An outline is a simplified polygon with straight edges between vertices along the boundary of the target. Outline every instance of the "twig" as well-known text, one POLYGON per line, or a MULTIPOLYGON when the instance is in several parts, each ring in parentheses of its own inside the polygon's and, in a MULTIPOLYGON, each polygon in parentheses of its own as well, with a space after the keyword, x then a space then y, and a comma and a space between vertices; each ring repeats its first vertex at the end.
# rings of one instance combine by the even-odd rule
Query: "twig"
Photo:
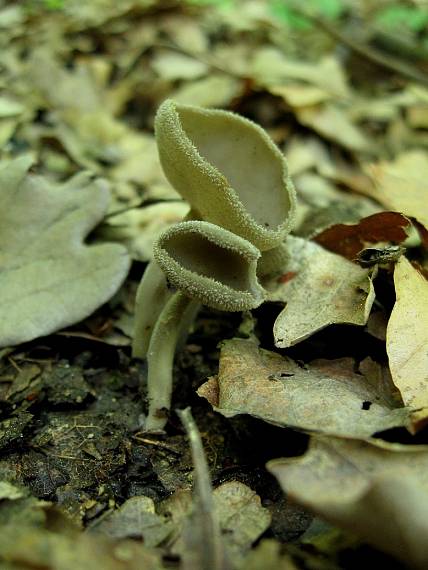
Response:
POLYGON ((190 444, 194 466, 194 508, 190 526, 185 535, 185 543, 187 537, 187 552, 183 553, 183 569, 188 570, 226 570, 230 567, 227 562, 221 535, 220 526, 216 514, 213 502, 211 480, 207 463, 200 435, 189 408, 177 412, 186 430, 190 444), (187 560, 185 554, 189 555, 187 560))
POLYGON ((169 452, 175 455, 180 456, 181 454, 182 453, 172 448, 166 444, 162 442, 135 435, 132 439, 133 439, 139 442, 154 446, 169 452))

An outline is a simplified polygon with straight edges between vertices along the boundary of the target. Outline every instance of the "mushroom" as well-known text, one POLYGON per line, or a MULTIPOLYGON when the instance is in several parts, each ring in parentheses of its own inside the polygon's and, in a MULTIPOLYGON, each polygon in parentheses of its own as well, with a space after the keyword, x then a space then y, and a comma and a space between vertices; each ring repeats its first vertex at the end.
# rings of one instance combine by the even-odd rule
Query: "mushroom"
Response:
POLYGON ((161 164, 166 176, 172 185, 191 206, 200 219, 219 225, 249 240, 262 251, 271 249, 279 245, 290 231, 295 217, 296 199, 284 156, 263 129, 255 123, 232 112, 178 104, 171 100, 166 100, 160 106, 155 119, 155 130, 161 164))
POLYGON ((260 251, 250 242, 221 227, 202 221, 185 221, 177 224, 165 231, 154 245, 154 257, 158 266, 165 274, 168 281, 177 291, 170 296, 160 313, 152 332, 147 352, 149 413, 144 428, 149 431, 158 431, 163 429, 167 419, 165 411, 169 410, 171 401, 173 360, 177 343, 187 317, 193 317, 195 307, 202 303, 210 307, 227 311, 236 311, 247 310, 258 306, 264 301, 264 291, 258 282, 256 272, 260 251))
POLYGON ((155 130, 160 160, 165 174, 172 185, 190 205, 191 209, 186 221, 167 230, 154 246, 154 261, 150 262, 137 292, 135 333, 133 343, 133 356, 148 359, 149 414, 146 429, 155 430, 164 428, 166 419, 161 410, 170 407, 173 357, 180 333, 191 320, 200 302, 215 308, 233 311, 255 308, 263 302, 263 290, 257 280, 256 268, 260 276, 270 273, 286 253, 283 243, 293 224, 296 207, 295 192, 289 177, 285 158, 263 129, 251 121, 231 112, 178 104, 167 99, 159 108, 155 121, 155 130), (174 294, 169 290, 164 272, 170 284, 178 289, 174 294))
MULTIPOLYGON (((155 118, 155 130, 161 164, 167 177, 176 190, 189 202, 192 208, 186 219, 201 219, 219 225, 249 240, 263 252, 259 265, 261 273, 270 272, 276 262, 286 254, 282 242, 291 229, 295 217, 296 201, 294 189, 288 174, 285 158, 263 129, 251 121, 231 112, 178 104, 171 100, 166 100, 161 105, 155 118)), ((133 353, 134 357, 145 359, 153 328, 169 295, 164 276, 154 262, 150 262, 137 292, 133 353)))

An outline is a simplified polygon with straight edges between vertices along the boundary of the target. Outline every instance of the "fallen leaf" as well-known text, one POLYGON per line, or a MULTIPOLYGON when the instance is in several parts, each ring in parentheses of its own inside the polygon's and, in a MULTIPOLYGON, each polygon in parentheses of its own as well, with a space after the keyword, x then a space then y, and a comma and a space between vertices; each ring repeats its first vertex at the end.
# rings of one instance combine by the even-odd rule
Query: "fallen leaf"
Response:
POLYGON ((406 240, 409 236, 412 226, 411 221, 403 215, 397 212, 380 212, 367 217, 361 220, 356 224, 336 224, 322 231, 311 238, 316 242, 328 250, 341 255, 350 260, 354 260, 359 252, 371 244, 376 244, 382 242, 398 244, 406 240))
POLYGON ((172 530, 173 526, 171 522, 155 513, 154 503, 151 498, 144 496, 134 496, 129 499, 116 510, 100 520, 99 524, 95 524, 91 530, 115 539, 132 538, 139 538, 144 540, 144 544, 149 547, 157 546, 168 537, 172 530))
POLYGON ((428 210, 427 189, 428 167, 428 158, 426 152, 418 149, 404 152, 391 162, 385 161, 370 165, 367 170, 374 183, 374 187, 365 192, 389 209, 401 212, 407 216, 414 217, 428 229, 428 210))
POLYGON ((189 210, 189 206, 185 203, 177 200, 176 202, 169 202, 154 204, 140 208, 131 209, 121 214, 116 215, 110 218, 99 233, 104 239, 122 243, 126 246, 133 258, 142 261, 152 260, 153 243, 161 234, 165 230, 173 224, 183 220, 189 210))
POLYGON ((0 481, 0 500, 7 499, 11 501, 23 498, 27 494, 24 490, 6 481, 0 481))
POLYGON ((226 107, 230 105, 233 100, 241 95, 244 88, 242 81, 231 76, 211 73, 209 76, 183 84, 171 93, 171 97, 178 103, 208 107, 226 107))
MULTIPOLYGON (((260 498, 251 488, 241 482, 232 480, 218 486, 212 493, 213 502, 226 551, 230 554, 230 559, 235 565, 248 551, 253 543, 266 531, 270 524, 271 517, 268 509, 262 506, 260 498)), ((183 539, 183 527, 188 526, 195 536, 196 532, 194 525, 187 521, 192 508, 192 499, 190 491, 181 490, 168 497, 160 506, 160 512, 169 515, 175 526, 176 539, 172 546, 173 554, 180 554, 188 546, 183 539)), ((198 518, 200 527, 202 518, 198 518)))
POLYGON ((229 481, 216 488, 213 492, 213 500, 218 516, 226 549, 230 556, 230 560, 236 561, 246 553, 254 542, 267 530, 271 521, 271 516, 267 508, 263 507, 259 496, 248 486, 238 481, 229 481))
POLYGON ((222 344, 218 378, 214 377, 200 387, 197 393, 208 400, 217 411, 228 417, 240 414, 248 414, 282 427, 291 427, 303 430, 314 431, 346 437, 368 437, 376 432, 408 424, 408 409, 398 407, 391 393, 391 386, 379 372, 375 363, 367 367, 367 376, 354 371, 355 362, 349 358, 334 360, 318 360, 302 367, 290 358, 259 348, 252 340, 232 339, 222 344))
POLYGON ((321 106, 316 105, 309 107, 296 108, 296 113, 298 120, 304 125, 311 128, 323 137, 336 143, 352 151, 357 151, 361 152, 370 150, 371 145, 364 134, 349 118, 345 110, 330 104, 326 104, 321 106))
POLYGON ((428 420, 428 282, 411 264, 405 257, 401 257, 395 266, 394 279, 396 294, 396 301, 388 323, 386 343, 389 362, 393 381, 401 393, 404 403, 414 410, 412 414, 412 431, 415 432, 422 428, 428 420))
POLYGON ((316 105, 329 99, 332 97, 326 91, 315 86, 295 84, 288 85, 275 85, 269 87, 269 91, 273 94, 283 98, 292 108, 297 108, 316 105))
POLYGON ((277 86, 288 80, 299 80, 305 82, 310 85, 316 86, 329 94, 338 98, 349 98, 350 92, 346 77, 343 68, 338 59, 328 55, 319 59, 319 61, 313 63, 309 63, 304 61, 292 60, 284 55, 284 53, 277 49, 272 47, 266 47, 257 50, 253 59, 250 65, 250 76, 269 88, 272 86, 277 86))
POLYGON ((286 241, 290 258, 282 273, 291 272, 296 274, 294 278, 284 283, 278 278, 269 281, 265 286, 269 292, 268 299, 272 301, 281 301, 287 303, 274 324, 275 345, 282 348, 294 345, 327 326, 334 323, 345 323, 363 325, 367 322, 375 294, 369 271, 361 268, 340 256, 329 252, 313 242, 297 237, 289 236, 286 241))
POLYGON ((206 74, 208 70, 208 66, 204 63, 192 57, 168 50, 161 50, 156 53, 152 60, 151 64, 153 68, 160 77, 165 80, 172 81, 183 79, 190 80, 198 78, 206 74))
POLYGON ((14 345, 48 334, 85 318, 114 295, 127 275, 129 267, 129 257, 125 248, 117 244, 100 244, 88 247, 83 243, 83 239, 102 218, 108 208, 109 192, 103 181, 92 182, 87 174, 80 175, 58 188, 42 178, 26 174, 31 162, 26 158, 19 158, 4 165, 0 171, 1 190, 0 199, 1 232, 0 237, 2 252, 0 263, 1 270, 0 293, 2 318, 0 325, 0 346, 14 345))
POLYGON ((428 548, 426 538, 428 531, 426 512, 428 505, 428 447, 392 444, 374 440, 368 441, 346 440, 330 437, 314 437, 306 454, 296 459, 279 459, 269 462, 267 467, 277 478, 288 496, 330 522, 354 533, 378 548, 395 556, 411 567, 425 569, 428 558, 428 548))
POLYGON ((0 563, 3 568, 12 568, 34 570, 42 568, 48 570, 67 570, 75 568, 82 570, 142 570, 161 570, 163 566, 160 560, 160 555, 137 542, 129 540, 119 541, 112 541, 103 537, 97 537, 76 531, 72 533, 56 533, 43 529, 14 526, 7 524, 1 526, 0 547, 0 563))

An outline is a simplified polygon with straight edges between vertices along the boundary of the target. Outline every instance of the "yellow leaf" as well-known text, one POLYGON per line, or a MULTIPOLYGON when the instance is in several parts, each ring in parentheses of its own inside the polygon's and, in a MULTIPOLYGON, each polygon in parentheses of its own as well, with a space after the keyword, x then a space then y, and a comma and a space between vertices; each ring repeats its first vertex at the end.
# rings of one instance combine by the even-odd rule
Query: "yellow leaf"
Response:
POLYGON ((410 263, 406 258, 402 257, 395 266, 394 279, 397 298, 387 328, 387 349, 392 377, 395 384, 400 390, 404 403, 415 410, 412 415, 413 431, 417 431, 428 422, 428 282, 410 263))

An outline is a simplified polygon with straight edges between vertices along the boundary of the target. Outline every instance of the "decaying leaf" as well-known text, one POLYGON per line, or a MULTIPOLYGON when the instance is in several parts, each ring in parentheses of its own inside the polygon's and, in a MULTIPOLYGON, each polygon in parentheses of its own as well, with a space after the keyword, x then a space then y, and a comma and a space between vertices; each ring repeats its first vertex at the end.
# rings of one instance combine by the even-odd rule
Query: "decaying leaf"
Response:
MULTIPOLYGON (((261 503, 260 497, 249 487, 241 482, 232 480, 222 484, 215 489, 212 494, 214 509, 217 514, 223 542, 233 567, 242 560, 256 540, 268 529, 271 520, 270 513, 261 503)), ((195 522, 198 526, 188 519, 192 506, 191 492, 182 490, 177 492, 162 503, 159 509, 161 513, 167 513, 174 524, 176 537, 171 550, 176 554, 182 554, 185 548, 189 548, 188 541, 189 537, 188 532, 196 538, 196 534, 200 535, 201 519, 195 522)), ((199 549, 201 544, 197 544, 194 549, 199 549)), ((202 542, 203 549, 207 545, 202 542)))
POLYGON ((172 523, 164 518, 156 514, 153 500, 149 497, 143 496, 135 496, 127 500, 118 510, 114 511, 107 516, 101 519, 93 528, 96 533, 100 533, 111 538, 117 539, 128 538, 142 538, 146 546, 151 547, 158 546, 171 533, 172 527, 172 523))
POLYGON ((381 203, 387 208, 401 212, 408 216, 414 217, 428 229, 428 207, 427 192, 428 160, 427 154, 422 150, 412 150, 400 154, 395 160, 390 162, 384 161, 370 166, 367 171, 374 183, 374 187, 367 193, 381 203))
POLYGON ((1 498, 0 505, 0 568, 6 568, 35 570, 42 568, 48 570, 70 570, 76 568, 83 570, 138 570, 142 568, 149 570, 158 570, 162 568, 158 554, 139 543, 132 541, 109 540, 103 537, 86 534, 55 506, 48 502, 40 500, 30 495, 28 491, 5 481, 0 481, 1 498))
POLYGON ((324 230, 316 235, 312 239, 330 251, 337 253, 353 261, 359 252, 370 244, 376 244, 380 242, 390 242, 397 244, 406 240, 409 236, 412 226, 410 220, 403 215, 397 212, 380 212, 367 217, 356 224, 336 224, 324 230))
POLYGON ((198 389, 198 394, 206 398, 216 410, 228 417, 240 414, 249 414, 279 426, 319 432, 346 437, 368 437, 376 432, 406 424, 408 420, 408 411, 395 402, 391 393, 391 386, 377 370, 378 366, 372 361, 362 368, 365 374, 354 371, 355 363, 351 358, 315 361, 303 367, 291 359, 260 348, 251 340, 234 339, 224 342, 222 346, 218 377, 212 378, 198 389))
POLYGON ((428 548, 426 538, 428 531, 428 522, 426 516, 428 505, 428 446, 407 446, 374 441, 343 440, 331 437, 314 437, 309 450, 305 455, 296 459, 280 459, 269 462, 268 468, 277 478, 288 495, 323 518, 354 533, 375 546, 397 557, 409 566, 424 569, 428 558, 428 548))
POLYGON ((96 537, 76 531, 72 533, 55 533, 48 530, 8 525, 2 525, 0 535, 0 563, 2 568, 37 570, 41 568, 48 570, 68 569, 91 570, 154 570, 159 570, 163 568, 158 554, 149 550, 140 543, 131 540, 114 542, 103 537, 96 537), (6 562, 12 565, 5 566, 6 562))
POLYGON ((91 182, 88 174, 81 174, 59 188, 39 177, 26 175, 31 162, 26 158, 20 158, 4 165, 0 171, 0 226, 1 258, 0 302, 1 306, 0 346, 14 345, 45 335, 85 318, 114 294, 125 279, 129 268, 129 257, 125 248, 116 244, 101 244, 88 247, 82 242, 90 230, 101 220, 107 209, 109 197, 108 188, 100 181, 91 182))
POLYGON ((374 298, 374 291, 369 271, 361 268, 340 256, 330 253, 317 244, 301 238, 289 236, 287 243, 290 259, 283 271, 283 275, 265 285, 269 292, 269 300, 286 302, 287 304, 276 320, 274 327, 275 345, 281 348, 291 346, 305 339, 315 332, 333 323, 344 323, 364 325, 367 321, 374 298))
POLYGON ((253 490, 246 485, 238 481, 229 481, 216 488, 213 493, 213 500, 217 512, 227 551, 234 564, 248 551, 253 543, 266 531, 270 524, 271 518, 269 511, 262 506, 260 498, 253 490))
POLYGON ((428 417, 428 282, 411 264, 406 258, 402 257, 395 266, 394 279, 396 294, 396 301, 387 326, 387 349, 392 378, 401 393, 404 403, 412 409, 412 430, 416 431, 426 425, 428 417))

